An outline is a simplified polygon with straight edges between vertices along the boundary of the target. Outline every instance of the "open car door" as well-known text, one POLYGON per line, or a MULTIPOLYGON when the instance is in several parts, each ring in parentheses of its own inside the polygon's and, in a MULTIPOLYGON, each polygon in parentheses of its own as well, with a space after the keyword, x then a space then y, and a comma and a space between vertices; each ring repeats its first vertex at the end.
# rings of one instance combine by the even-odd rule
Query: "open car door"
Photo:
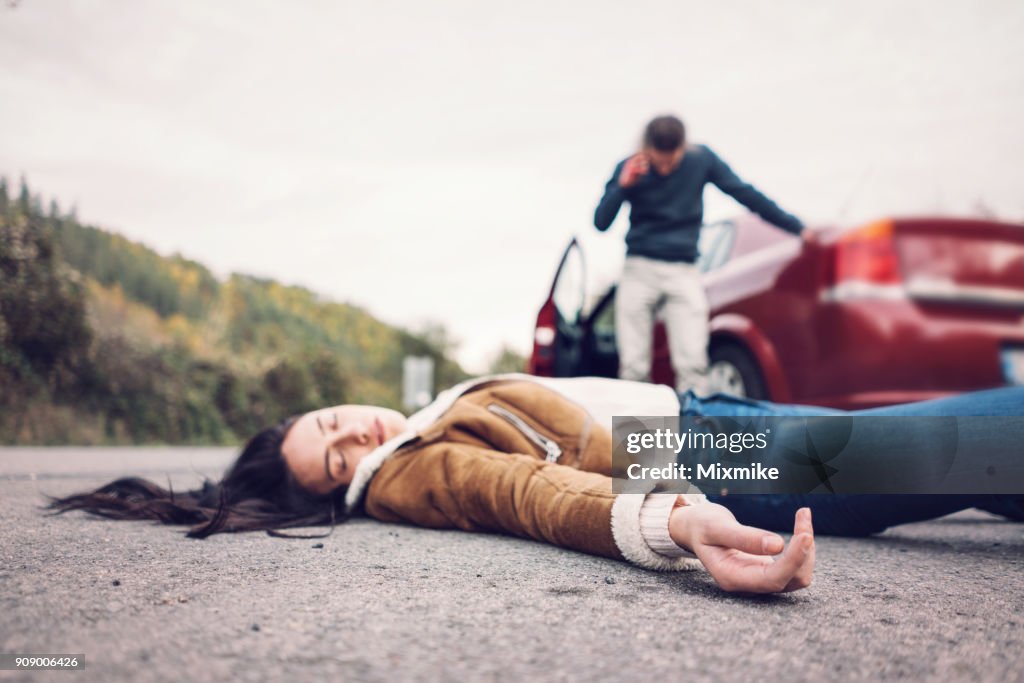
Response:
POLYGON ((581 324, 585 299, 585 265, 582 250, 577 239, 573 237, 563 253, 548 296, 538 314, 535 330, 533 349, 528 368, 530 374, 558 377, 575 376, 580 362, 580 348, 583 332, 581 324))

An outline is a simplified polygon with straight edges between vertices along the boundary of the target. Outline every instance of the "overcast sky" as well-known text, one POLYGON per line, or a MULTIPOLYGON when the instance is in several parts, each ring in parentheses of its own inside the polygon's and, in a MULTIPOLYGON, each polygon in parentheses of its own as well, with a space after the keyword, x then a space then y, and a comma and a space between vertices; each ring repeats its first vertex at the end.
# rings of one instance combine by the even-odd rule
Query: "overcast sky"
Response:
MULTIPOLYGON (((669 110, 684 117, 693 140, 710 144, 738 173, 808 222, 853 222, 892 213, 973 213, 980 207, 1014 221, 1024 220, 1024 4, 1015 0, 919 2, 574 1, 301 2, 109 0, 22 0, 15 9, 0 8, 0 173, 15 178, 23 172, 38 191, 78 207, 79 217, 169 253, 177 250, 222 274, 243 271, 309 287, 327 297, 359 304, 386 321, 414 328, 428 320, 444 322, 462 342, 460 358, 470 370, 481 370, 503 341, 527 352, 535 316, 563 246, 573 233, 584 235, 589 257, 607 271, 621 258, 625 221, 603 236, 591 228, 592 211, 615 162, 631 151, 647 118, 669 110)), ((706 219, 726 217, 743 209, 709 188, 706 219)))

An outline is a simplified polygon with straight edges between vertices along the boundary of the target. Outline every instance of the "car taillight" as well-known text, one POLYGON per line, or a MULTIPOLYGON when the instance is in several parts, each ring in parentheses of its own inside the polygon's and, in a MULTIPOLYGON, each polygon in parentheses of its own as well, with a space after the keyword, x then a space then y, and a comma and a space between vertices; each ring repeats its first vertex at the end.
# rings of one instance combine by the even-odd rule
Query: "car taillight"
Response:
POLYGON ((535 329, 533 349, 528 368, 530 374, 545 376, 552 376, 554 369, 554 345, 557 334, 556 328, 557 316, 554 301, 550 298, 542 307, 538 315, 535 329))
POLYGON ((549 326, 540 326, 536 328, 534 341, 537 346, 544 347, 550 347, 554 342, 556 334, 555 329, 549 326))
POLYGON ((901 280, 899 262, 894 243, 894 227, 892 221, 884 220, 872 223, 846 234, 839 238, 835 245, 834 284, 841 287, 844 283, 857 282, 886 285, 899 284, 901 280))

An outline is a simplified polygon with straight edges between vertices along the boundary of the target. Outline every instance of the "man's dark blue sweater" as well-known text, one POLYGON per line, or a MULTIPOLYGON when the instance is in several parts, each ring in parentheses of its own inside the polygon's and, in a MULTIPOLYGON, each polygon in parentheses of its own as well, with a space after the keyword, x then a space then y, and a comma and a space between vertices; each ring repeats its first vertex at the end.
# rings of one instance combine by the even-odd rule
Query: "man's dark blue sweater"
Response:
POLYGON ((784 211, 754 187, 740 179, 711 149, 703 145, 689 145, 679 165, 666 176, 659 175, 653 168, 629 188, 622 188, 618 182, 625 160, 618 163, 595 213, 594 223, 598 230, 607 231, 624 201, 630 201, 630 228, 626 234, 627 255, 676 262, 695 262, 698 256, 697 243, 703 217, 703 188, 709 181, 765 220, 789 232, 799 234, 804 227, 800 220, 784 211))

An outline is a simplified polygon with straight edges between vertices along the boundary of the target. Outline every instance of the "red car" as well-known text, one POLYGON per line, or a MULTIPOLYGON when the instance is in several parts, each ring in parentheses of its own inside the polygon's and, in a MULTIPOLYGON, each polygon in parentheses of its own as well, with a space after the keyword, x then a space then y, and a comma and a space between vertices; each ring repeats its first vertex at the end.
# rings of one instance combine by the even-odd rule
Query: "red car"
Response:
MULTIPOLYGON (((815 239, 804 241, 767 224, 752 215, 703 227, 700 242, 700 264, 710 303, 710 380, 714 389, 757 398, 851 409, 928 399, 983 388, 1024 382, 1024 226, 984 220, 940 218, 886 219, 855 227, 817 230, 815 239)), ((574 238, 563 256, 549 296, 538 314, 529 372, 549 376, 616 376, 618 367, 614 325, 615 285, 584 307, 582 249, 574 238)), ((653 380, 671 385, 674 381, 663 324, 655 329, 653 380)))

